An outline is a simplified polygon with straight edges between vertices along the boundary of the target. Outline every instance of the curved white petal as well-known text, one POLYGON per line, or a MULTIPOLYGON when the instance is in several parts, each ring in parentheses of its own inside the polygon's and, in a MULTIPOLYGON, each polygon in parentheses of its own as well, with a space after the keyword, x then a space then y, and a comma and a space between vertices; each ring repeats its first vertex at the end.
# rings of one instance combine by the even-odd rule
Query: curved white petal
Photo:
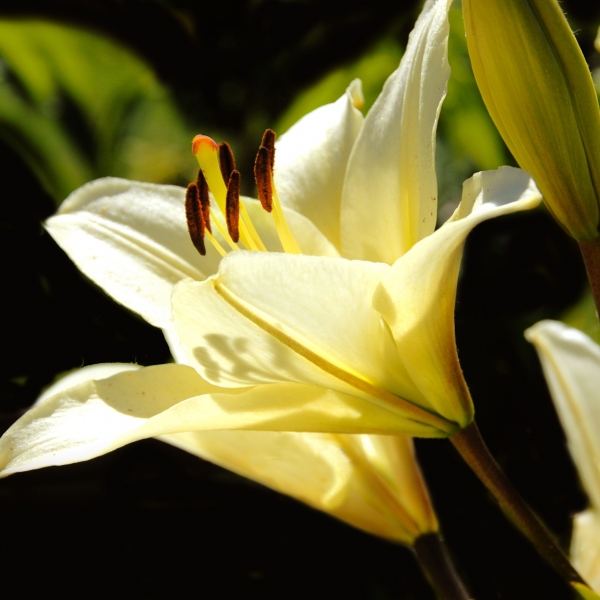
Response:
MULTIPOLYGON (((546 379, 557 411, 567 437, 569 449, 593 506, 600 507, 600 400, 598 393, 600 386, 600 347, 582 332, 558 322, 546 320, 538 323, 525 332, 525 336, 535 347, 540 358, 546 379)), ((600 536, 598 546, 600 553, 600 536)))
MULTIPOLYGON (((220 388, 207 382, 192 368, 183 365, 169 364, 122 372, 104 379, 85 381, 49 397, 31 409, 8 430, 0 440, 0 477, 22 471, 88 460, 140 439, 188 431, 239 430, 330 432, 338 433, 367 432, 390 433, 400 428, 399 420, 393 413, 385 420, 379 408, 354 396, 315 386, 293 383, 273 384, 248 388, 220 388)), ((424 425, 408 423, 407 427, 420 433, 427 429, 424 425)))
MULTIPOLYGON (((185 216, 183 188, 135 182, 114 178, 105 178, 88 183, 71 194, 61 206, 58 213, 46 222, 47 230, 78 267, 82 271, 116 300, 143 316, 151 324, 163 328, 170 328, 170 310, 169 301, 174 284, 185 278, 200 280, 216 272, 221 256, 207 240, 206 244, 207 256, 201 256, 194 247, 189 236, 185 216)), ((285 213, 304 252, 337 256, 337 251, 315 226, 302 216, 288 209, 285 213)), ((275 250, 280 248, 272 216, 261 209, 257 201, 245 199, 245 204, 261 237, 275 250)), ((223 246, 223 239, 215 229, 215 236, 223 246)))
POLYGON ((203 258, 197 252, 190 240, 185 219, 184 202, 184 190, 180 187, 140 183, 114 178, 105 178, 88 183, 74 192, 64 201, 58 213, 46 222, 47 230, 80 270, 119 302, 138 313, 155 326, 166 327, 170 320, 169 300, 173 285, 179 280, 189 277, 200 280, 215 272, 220 258, 214 248, 208 248, 208 256, 203 258))
POLYGON ((103 363, 83 367, 70 372, 61 377, 47 388, 43 392, 36 401, 36 405, 44 401, 48 398, 79 384, 91 380, 97 380, 104 379, 121 372, 140 369, 139 365, 129 363, 103 363))
POLYGON ((458 360, 454 332, 454 311, 457 279, 464 242, 471 229, 483 221, 501 215, 532 208, 539 204, 541 196, 527 173, 510 167, 503 167, 497 170, 478 173, 464 183, 462 200, 454 215, 438 230, 417 244, 394 264, 382 280, 374 295, 373 304, 389 325, 395 338, 398 355, 421 393, 438 414, 465 427, 473 417, 473 405, 458 360))
POLYGON ((447 15, 451 0, 428 0, 410 36, 406 51, 397 70, 388 79, 381 94, 369 112, 349 160, 342 196, 341 235, 342 255, 352 258, 392 263, 406 252, 417 242, 433 232, 437 216, 437 184, 435 170, 435 130, 450 71, 447 59, 448 22, 447 15))
POLYGON ((176 433, 159 438, 198 456, 302 501, 370 533, 408 544, 421 534, 437 530, 437 523, 414 456, 410 439, 402 436, 391 436, 239 431, 176 433))
POLYGON ((570 555, 574 566, 584 579, 592 588, 595 592, 600 593, 600 514, 596 509, 585 511, 576 515, 573 524, 573 533, 571 543, 570 555))
POLYGON ((354 80, 346 92, 337 102, 319 107, 301 119, 277 140, 274 177, 276 186, 283 205, 292 208, 312 221, 336 248, 340 249, 340 207, 343 182, 349 155, 363 122, 363 116, 358 109, 363 103, 360 80, 354 80))
MULTIPOLYGON (((203 283, 184 281, 177 285, 172 297, 174 325, 191 363, 210 381, 218 385, 239 386, 281 381, 295 381, 329 388, 367 399, 383 409, 382 413, 394 412, 399 419, 410 418, 445 430, 450 424, 437 422, 434 415, 424 414, 417 406, 429 407, 397 357, 394 342, 386 325, 371 307, 371 296, 380 279, 390 269, 387 265, 332 258, 249 253, 235 253, 222 261, 218 275, 203 283)), ((389 427, 397 427, 396 420, 389 414, 389 427)))
POLYGON ((209 432, 187 432, 163 436, 159 438, 199 457, 289 495, 327 512, 333 510, 343 502, 352 469, 351 462, 342 448, 334 443, 328 434, 255 431, 213 431, 209 432))
POLYGON ((348 492, 345 503, 337 511, 336 516, 353 523, 356 526, 385 537, 393 537, 410 544, 420 535, 438 530, 438 523, 421 473, 415 457, 411 438, 403 436, 359 435, 335 435, 335 439, 345 450, 353 465, 353 473, 348 485, 348 492))

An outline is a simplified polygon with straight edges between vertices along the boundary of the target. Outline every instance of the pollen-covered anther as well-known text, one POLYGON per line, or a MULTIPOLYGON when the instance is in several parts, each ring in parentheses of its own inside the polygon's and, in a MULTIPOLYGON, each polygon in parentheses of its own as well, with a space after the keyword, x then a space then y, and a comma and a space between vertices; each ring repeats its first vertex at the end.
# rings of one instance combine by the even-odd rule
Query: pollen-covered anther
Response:
POLYGON ((269 154, 269 158, 271 174, 273 174, 274 170, 275 148, 275 143, 276 135, 274 131, 268 128, 263 135, 261 146, 267 148, 269 154))
POLYGON ((199 169, 197 176, 196 185, 203 218, 206 229, 212 234, 212 231, 210 217, 210 201, 208 185, 201 169, 199 169))
POLYGON ((185 200, 186 220, 190 237, 195 247, 202 256, 206 255, 206 250, 204 242, 205 226, 197 185, 191 182, 186 191, 185 200))
POLYGON ((232 170, 227 187, 226 204, 226 222, 228 231, 232 239, 236 244, 239 240, 240 200, 240 173, 236 170, 232 170))
POLYGON ((226 142, 221 142, 218 144, 219 152, 219 159, 220 167, 224 182, 228 182, 230 177, 232 173, 236 168, 235 159, 232 151, 230 145, 226 142))
POLYGON ((255 179, 257 187, 259 199, 263 209, 269 213, 272 211, 273 201, 272 178, 271 162, 269 150, 265 146, 261 146, 257 154, 254 169, 255 179))

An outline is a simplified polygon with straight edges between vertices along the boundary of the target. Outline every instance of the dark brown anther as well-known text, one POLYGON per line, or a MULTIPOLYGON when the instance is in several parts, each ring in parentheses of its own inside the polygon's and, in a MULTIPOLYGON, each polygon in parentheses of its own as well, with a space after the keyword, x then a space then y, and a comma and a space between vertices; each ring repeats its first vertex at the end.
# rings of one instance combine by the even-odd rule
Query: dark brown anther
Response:
POLYGON ((263 209, 270 213, 272 210, 272 188, 271 179, 270 158, 268 148, 261 146, 257 154, 255 162, 254 171, 258 194, 259 199, 263 209))
POLYGON ((219 156, 220 168, 224 182, 228 182, 230 177, 232 173, 236 168, 234 156, 230 146, 227 142, 222 142, 218 144, 219 150, 219 156))
POLYGON ((268 128, 263 135, 261 146, 265 147, 269 151, 270 163, 270 167, 272 174, 274 171, 275 142, 276 135, 274 131, 268 128))
POLYGON ((203 216, 204 224, 207 230, 212 233, 210 218, 210 202, 208 185, 201 169, 199 169, 196 184, 198 190, 198 194, 203 216))
POLYGON ((226 198, 226 222, 228 231, 234 243, 239 242, 239 232, 240 188, 240 175, 239 171, 235 170, 232 172, 228 182, 226 198))
POLYGON ((206 253, 204 241, 204 234, 205 226, 198 191, 197 184, 193 183, 188 186, 186 191, 185 202, 186 217, 189 234, 194 246, 203 257, 206 253))

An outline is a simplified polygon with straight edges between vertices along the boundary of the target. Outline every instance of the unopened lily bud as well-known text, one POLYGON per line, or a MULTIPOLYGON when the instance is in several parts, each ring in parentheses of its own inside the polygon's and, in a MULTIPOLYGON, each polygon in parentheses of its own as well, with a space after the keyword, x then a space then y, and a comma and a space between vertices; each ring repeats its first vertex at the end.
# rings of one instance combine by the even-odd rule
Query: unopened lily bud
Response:
POLYGON ((521 167, 531 173, 543 195, 550 211, 568 233, 579 241, 589 242, 599 238, 600 208, 600 114, 597 97, 591 75, 582 53, 556 0, 462 0, 468 48, 477 83, 490 114, 509 148, 521 167))

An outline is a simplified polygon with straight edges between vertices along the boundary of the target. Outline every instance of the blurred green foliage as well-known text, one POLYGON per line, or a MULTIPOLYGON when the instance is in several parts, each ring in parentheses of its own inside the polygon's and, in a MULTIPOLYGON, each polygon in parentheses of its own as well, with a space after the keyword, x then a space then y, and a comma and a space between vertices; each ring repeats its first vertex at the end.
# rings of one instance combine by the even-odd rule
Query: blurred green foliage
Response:
POLYGON ((129 51, 98 35, 68 26, 37 21, 1 20, 0 25, 0 129, 2 134, 22 155, 57 202, 84 183, 99 176, 110 175, 155 182, 180 181, 193 176, 193 166, 188 159, 189 140, 192 136, 166 88, 158 82, 152 71, 129 51))
POLYGON ((281 134, 307 113, 326 103, 333 102, 341 96, 353 79, 358 78, 362 81, 365 103, 362 109, 365 115, 381 91, 382 85, 390 74, 397 68, 403 53, 400 43, 394 37, 387 37, 379 42, 368 53, 357 61, 334 70, 301 94, 295 99, 278 121, 276 131, 281 134))

